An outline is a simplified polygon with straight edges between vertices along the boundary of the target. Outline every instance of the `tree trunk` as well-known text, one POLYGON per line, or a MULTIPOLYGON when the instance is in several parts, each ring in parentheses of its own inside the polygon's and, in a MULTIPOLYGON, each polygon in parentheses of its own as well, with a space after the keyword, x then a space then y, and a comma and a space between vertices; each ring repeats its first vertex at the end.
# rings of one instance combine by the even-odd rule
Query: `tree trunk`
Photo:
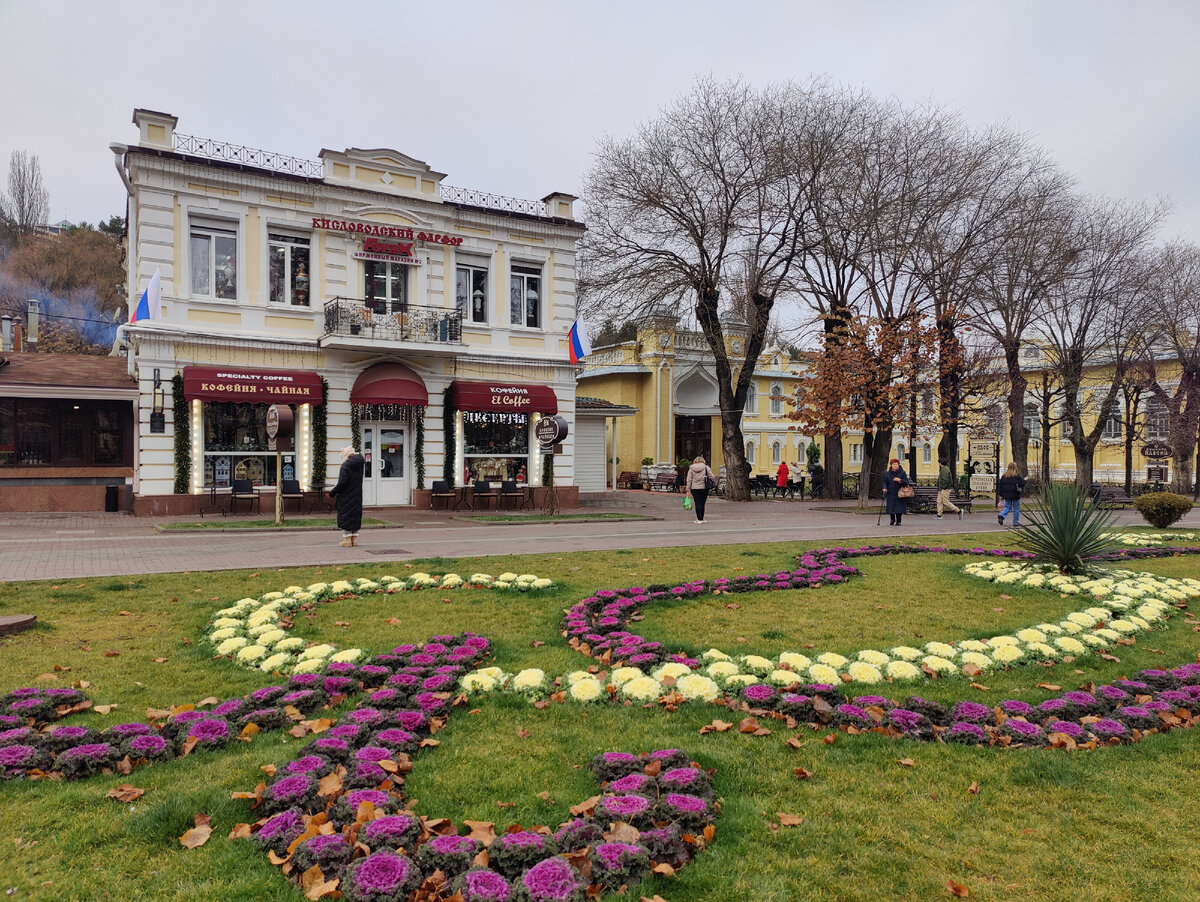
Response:
POLYGON ((746 474, 743 434, 740 428, 741 415, 732 411, 721 411, 722 429, 721 444, 726 472, 726 500, 744 501, 749 499, 750 495, 748 478, 746 474))
POLYGON ((1018 472, 1024 475, 1028 473, 1028 443, 1030 431, 1024 424, 1025 413, 1024 400, 1028 383, 1020 368, 1018 356, 1019 346, 1005 347, 1005 354, 1010 388, 1007 400, 1010 429, 1010 459, 1017 464, 1018 472))
POLYGON ((835 426, 828 429, 824 434, 823 465, 825 476, 825 483, 822 497, 826 499, 840 499, 844 470, 844 459, 840 428, 835 426))

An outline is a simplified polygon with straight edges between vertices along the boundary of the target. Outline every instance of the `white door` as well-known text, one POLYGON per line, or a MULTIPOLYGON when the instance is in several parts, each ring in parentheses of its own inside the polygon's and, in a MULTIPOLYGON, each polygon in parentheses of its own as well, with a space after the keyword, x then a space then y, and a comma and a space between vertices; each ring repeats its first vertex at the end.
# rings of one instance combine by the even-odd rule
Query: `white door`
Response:
POLYGON ((408 445, 408 428, 406 424, 382 422, 361 425, 363 453, 367 463, 364 475, 364 506, 406 505, 411 503, 411 491, 408 456, 406 452, 408 445))

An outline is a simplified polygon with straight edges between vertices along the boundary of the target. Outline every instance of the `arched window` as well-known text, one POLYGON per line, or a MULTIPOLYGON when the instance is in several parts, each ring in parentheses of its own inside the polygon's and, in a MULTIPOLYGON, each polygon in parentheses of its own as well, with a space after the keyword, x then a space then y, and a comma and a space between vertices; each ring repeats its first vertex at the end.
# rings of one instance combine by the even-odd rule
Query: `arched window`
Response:
POLYGON ((907 450, 905 444, 902 442, 898 442, 895 447, 895 457, 900 460, 902 464, 906 463, 906 456, 907 450))
POLYGON ((797 451, 797 462, 803 466, 807 466, 807 443, 805 440, 801 440, 798 444, 797 451))
POLYGON ((772 463, 778 465, 782 460, 782 444, 779 440, 772 442, 771 449, 772 463))
POLYGON ((922 462, 926 464, 932 463, 932 446, 929 442, 923 443, 922 452, 922 462))
POLYGON ((749 384, 747 391, 744 413, 749 416, 757 416, 757 396, 756 383, 752 380, 749 384))
POLYGON ((753 441, 748 441, 746 444, 745 454, 746 462, 752 466, 755 465, 755 445, 753 441))
POLYGON ((784 403, 782 386, 776 382, 770 385, 770 416, 782 416, 784 403))

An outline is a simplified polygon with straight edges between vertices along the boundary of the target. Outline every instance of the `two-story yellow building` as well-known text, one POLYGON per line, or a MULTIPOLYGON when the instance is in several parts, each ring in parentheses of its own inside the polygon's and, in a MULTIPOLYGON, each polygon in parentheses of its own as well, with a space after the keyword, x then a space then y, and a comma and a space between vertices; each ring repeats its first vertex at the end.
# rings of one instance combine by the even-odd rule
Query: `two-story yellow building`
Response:
MULTIPOLYGON (((134 480, 138 511, 191 510, 197 499, 240 478, 269 486, 282 478, 321 488, 335 476, 339 448, 356 439, 369 463, 364 495, 366 505, 410 504, 417 488, 450 473, 460 485, 472 478, 540 485, 544 460, 533 430, 540 417, 557 414, 574 424, 575 381, 565 337, 575 317, 576 244, 585 227, 574 218, 573 196, 556 192, 536 203, 453 188, 431 166, 391 149, 322 150, 315 161, 179 134, 173 115, 140 109, 134 112, 138 143, 111 145, 128 195, 128 294, 132 311, 157 270, 161 275, 161 303, 151 317, 124 327, 123 341, 140 390, 134 480), (268 446, 266 411, 275 402, 295 410, 296 441, 279 474, 268 446), (186 487, 191 505, 174 493, 179 473, 190 472, 186 487), (171 404, 174 377, 180 377, 184 407, 171 404)), ((574 482, 572 435, 554 457, 555 482, 568 487, 574 482)))

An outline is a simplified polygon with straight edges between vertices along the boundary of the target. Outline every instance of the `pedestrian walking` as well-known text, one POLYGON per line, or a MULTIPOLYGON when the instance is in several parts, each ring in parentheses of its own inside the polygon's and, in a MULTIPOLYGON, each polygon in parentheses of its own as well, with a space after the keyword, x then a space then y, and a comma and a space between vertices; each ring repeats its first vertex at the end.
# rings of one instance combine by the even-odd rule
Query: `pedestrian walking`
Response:
POLYGON ((365 468, 365 458, 351 446, 346 446, 341 451, 342 462, 337 483, 328 493, 337 501, 337 524, 343 535, 339 545, 345 547, 358 545, 358 534, 361 527, 363 499, 363 479, 365 468))
POLYGON ((944 457, 939 460, 941 465, 936 485, 937 489, 936 514, 938 519, 943 519, 943 511, 947 509, 956 514, 961 521, 964 512, 950 501, 950 496, 954 483, 953 477, 947 461, 944 457))
POLYGON ((1005 472, 997 482, 997 495, 1003 501, 1003 505, 998 514, 998 524, 1004 525, 1005 518, 1011 510, 1013 519, 1012 523, 1013 527, 1019 527, 1020 507, 1020 499, 1025 486, 1025 479, 1019 474, 1016 463, 1011 461, 1005 472))
POLYGON ((697 455, 688 469, 685 478, 687 495, 692 498, 696 524, 705 524, 705 507, 708 494, 716 485, 716 480, 712 471, 708 466, 703 455, 697 455))
POLYGON ((897 458, 889 460, 889 465, 884 475, 883 484, 886 511, 889 515, 889 526, 901 526, 902 518, 907 511, 907 499, 912 496, 911 482, 897 458))

